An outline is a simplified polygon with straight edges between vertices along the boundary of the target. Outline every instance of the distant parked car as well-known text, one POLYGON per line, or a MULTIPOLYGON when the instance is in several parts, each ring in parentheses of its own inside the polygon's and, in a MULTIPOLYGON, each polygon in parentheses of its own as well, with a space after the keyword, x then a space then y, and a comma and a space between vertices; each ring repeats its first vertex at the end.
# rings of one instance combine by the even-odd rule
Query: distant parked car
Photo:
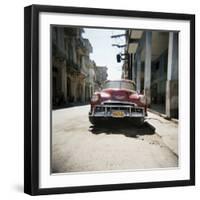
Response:
POLYGON ((100 92, 95 92, 91 99, 91 109, 89 113, 89 119, 91 123, 95 125, 100 122, 104 122, 109 120, 113 120, 120 121, 127 120, 137 125, 141 125, 144 123, 144 119, 147 114, 146 98, 143 94, 139 94, 136 90, 136 87, 134 82, 130 80, 119 80, 109 81, 109 80, 104 83, 103 88, 100 92))

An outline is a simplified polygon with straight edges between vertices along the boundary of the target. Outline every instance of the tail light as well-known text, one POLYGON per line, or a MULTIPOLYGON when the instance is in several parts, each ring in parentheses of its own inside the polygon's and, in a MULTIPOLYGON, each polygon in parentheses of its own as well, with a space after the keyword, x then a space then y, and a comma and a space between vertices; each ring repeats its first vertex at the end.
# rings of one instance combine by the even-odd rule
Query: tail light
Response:
POLYGON ((146 97, 144 95, 140 95, 140 102, 144 104, 146 104, 146 97))
POLYGON ((91 102, 97 102, 100 98, 98 94, 93 94, 92 99, 91 97, 91 102))

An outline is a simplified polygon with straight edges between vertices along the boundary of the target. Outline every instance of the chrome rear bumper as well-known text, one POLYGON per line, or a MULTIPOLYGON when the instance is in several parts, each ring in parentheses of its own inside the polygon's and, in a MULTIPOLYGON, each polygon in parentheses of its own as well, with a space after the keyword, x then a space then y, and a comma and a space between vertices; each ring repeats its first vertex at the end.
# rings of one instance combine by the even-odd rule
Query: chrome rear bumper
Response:
POLYGON ((145 117, 145 112, 143 107, 138 107, 130 105, 115 105, 111 104, 109 105, 101 105, 95 106, 95 107, 89 114, 90 117, 103 117, 114 118, 116 117, 112 114, 115 112, 119 112, 123 114, 120 118, 128 117, 129 118, 141 117, 145 117))

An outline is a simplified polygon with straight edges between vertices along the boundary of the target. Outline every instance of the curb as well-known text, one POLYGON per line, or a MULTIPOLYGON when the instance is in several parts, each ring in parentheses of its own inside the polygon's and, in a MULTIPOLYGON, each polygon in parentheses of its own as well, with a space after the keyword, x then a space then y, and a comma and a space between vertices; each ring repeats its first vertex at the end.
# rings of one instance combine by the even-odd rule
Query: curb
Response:
MULTIPOLYGON (((175 149, 174 149, 173 145, 171 146, 168 141, 168 136, 164 136, 157 131, 155 129, 155 133, 159 135, 161 138, 164 144, 178 157, 179 156, 175 149)), ((178 124, 178 120, 173 118, 169 119, 168 117, 167 119, 165 114, 162 114, 158 112, 148 108, 148 112, 150 112, 159 116, 160 117, 161 117, 175 124, 178 124)), ((149 125, 154 127, 152 123, 149 121, 148 120, 149 125)))
POLYGON ((178 124, 178 119, 172 118, 167 117, 167 115, 162 113, 160 113, 157 111, 153 110, 149 108, 147 108, 147 111, 151 112, 159 116, 164 118, 165 119, 173 122, 177 124, 178 124))

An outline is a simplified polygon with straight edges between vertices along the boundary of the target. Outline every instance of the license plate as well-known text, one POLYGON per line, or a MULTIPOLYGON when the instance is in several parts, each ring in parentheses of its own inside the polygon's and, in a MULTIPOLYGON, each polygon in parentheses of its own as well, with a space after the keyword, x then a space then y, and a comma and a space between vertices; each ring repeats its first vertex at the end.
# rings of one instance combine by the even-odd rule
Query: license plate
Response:
POLYGON ((124 116, 124 112, 120 111, 113 111, 112 113, 112 117, 119 118, 123 118, 124 116))

